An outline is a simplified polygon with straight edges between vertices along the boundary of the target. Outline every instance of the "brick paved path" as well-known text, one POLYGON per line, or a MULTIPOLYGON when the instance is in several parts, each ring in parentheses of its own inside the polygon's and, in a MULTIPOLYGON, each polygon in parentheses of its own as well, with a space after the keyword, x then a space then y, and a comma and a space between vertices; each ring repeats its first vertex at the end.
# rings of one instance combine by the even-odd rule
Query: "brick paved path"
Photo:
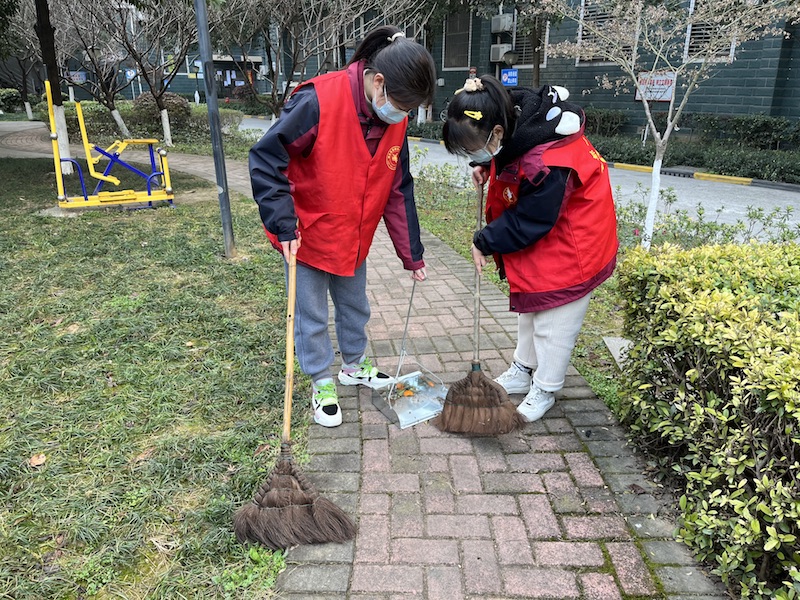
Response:
MULTIPOLYGON (((626 445, 624 431, 578 373, 570 367, 566 386, 545 418, 519 432, 494 438, 468 438, 443 433, 426 423, 402 430, 390 423, 372 404, 371 390, 340 387, 345 422, 338 429, 310 428, 308 451, 312 461, 303 469, 323 494, 341 506, 358 521, 358 536, 352 543, 297 547, 288 552, 288 567, 278 580, 279 595, 290 600, 349 598, 356 600, 398 600, 414 596, 433 600, 533 598, 715 600, 727 598, 722 587, 696 564, 687 549, 673 540, 672 499, 643 476, 641 462, 626 445)), ((472 316, 474 282, 472 265, 434 237, 424 235, 429 281, 417 284, 408 332, 406 367, 416 361, 448 383, 465 377, 473 355, 472 316)), ((381 227, 368 261, 368 287, 373 313, 369 328, 371 353, 386 370, 395 370, 412 286, 381 227)), ((516 322, 503 293, 486 282, 481 286, 481 365, 489 377, 504 371, 513 353, 516 322)), ((0 156, 31 156, 50 152, 45 128, 16 132, 0 122, 0 156)), ((213 162, 209 158, 170 154, 170 167, 214 180, 213 162)), ((228 182, 232 189, 250 195, 246 164, 227 162, 228 182)))

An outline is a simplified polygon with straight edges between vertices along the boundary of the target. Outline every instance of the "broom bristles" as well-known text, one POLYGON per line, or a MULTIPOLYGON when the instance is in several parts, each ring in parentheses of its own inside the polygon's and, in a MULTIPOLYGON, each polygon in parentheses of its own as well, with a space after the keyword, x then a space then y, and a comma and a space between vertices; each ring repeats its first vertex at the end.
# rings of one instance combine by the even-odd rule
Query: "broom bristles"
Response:
POLYGON ((241 543, 249 541, 260 543, 273 550, 283 550, 298 545, 335 542, 339 543, 352 539, 356 532, 355 526, 348 516, 335 504, 319 495, 308 480, 296 467, 291 459, 281 458, 273 471, 255 495, 252 502, 240 508, 234 516, 233 522, 235 535, 241 543))
POLYGON ((504 388, 484 375, 478 367, 474 366, 469 374, 449 387, 442 411, 432 422, 440 431, 478 436, 488 436, 508 433, 524 426, 526 422, 523 416, 517 412, 516 407, 509 399, 504 388))

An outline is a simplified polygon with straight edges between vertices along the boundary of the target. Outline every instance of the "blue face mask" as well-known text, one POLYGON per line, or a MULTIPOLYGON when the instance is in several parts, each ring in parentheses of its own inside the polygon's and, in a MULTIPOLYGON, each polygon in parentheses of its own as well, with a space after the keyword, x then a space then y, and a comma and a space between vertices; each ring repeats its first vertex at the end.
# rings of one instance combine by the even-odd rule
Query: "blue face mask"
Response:
POLYGON ((482 148, 474 152, 467 152, 467 155, 471 162, 479 164, 484 164, 490 162, 502 149, 502 145, 499 145, 497 149, 493 152, 488 151, 488 146, 494 134, 494 130, 490 132, 490 134, 486 142, 482 148))
POLYGON ((393 106, 390 101, 384 83, 383 92, 385 100, 384 104, 380 107, 377 106, 376 97, 373 97, 372 102, 372 107, 377 117, 384 122, 388 124, 397 124, 403 121, 408 115, 408 111, 403 111, 393 106))

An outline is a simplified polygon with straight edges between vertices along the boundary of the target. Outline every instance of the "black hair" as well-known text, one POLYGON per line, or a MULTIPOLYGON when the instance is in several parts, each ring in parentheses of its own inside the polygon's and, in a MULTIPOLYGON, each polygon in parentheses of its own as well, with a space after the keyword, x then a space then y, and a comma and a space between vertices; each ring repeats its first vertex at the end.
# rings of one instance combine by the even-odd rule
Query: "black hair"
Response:
POLYGON ((504 140, 512 135, 516 119, 516 112, 507 89, 492 75, 481 75, 478 82, 473 79, 472 84, 483 88, 472 91, 461 90, 454 95, 448 107, 447 120, 443 127, 443 136, 445 147, 450 154, 463 154, 467 148, 475 149, 479 142, 483 144, 495 125, 501 125, 504 129, 504 140))
POLYGON ((397 33, 402 33, 399 28, 388 25, 373 29, 358 46, 348 65, 362 60, 366 61, 367 68, 384 76, 391 98, 401 105, 409 106, 432 103, 436 79, 435 62, 429 51, 421 45, 402 36, 392 37, 397 33))

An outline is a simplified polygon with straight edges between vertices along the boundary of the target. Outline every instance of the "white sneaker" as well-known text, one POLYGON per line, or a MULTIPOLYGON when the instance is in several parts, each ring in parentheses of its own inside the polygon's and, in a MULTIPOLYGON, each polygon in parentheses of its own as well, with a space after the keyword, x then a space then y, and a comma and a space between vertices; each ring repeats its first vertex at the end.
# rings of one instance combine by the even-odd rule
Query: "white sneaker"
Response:
POLYGON ((532 374, 525 371, 513 360, 509 369, 505 372, 497 377, 494 381, 502 386, 508 394, 523 393, 527 393, 531 388, 532 374))
POLYGON ((395 383, 395 379, 387 374, 380 371, 373 366, 369 358, 364 358, 363 361, 355 365, 347 365, 343 364, 338 376, 339 382, 344 385, 364 385, 374 389, 378 389, 395 383))
POLYGON ((555 404, 554 392, 548 392, 541 389, 534 385, 532 385, 530 390, 516 410, 530 423, 541 419, 544 415, 555 404))
POLYGON ((314 421, 324 427, 335 427, 341 425, 342 421, 342 413, 338 402, 338 398, 335 386, 332 380, 327 380, 326 382, 319 385, 313 383, 312 408, 314 412, 314 421))

